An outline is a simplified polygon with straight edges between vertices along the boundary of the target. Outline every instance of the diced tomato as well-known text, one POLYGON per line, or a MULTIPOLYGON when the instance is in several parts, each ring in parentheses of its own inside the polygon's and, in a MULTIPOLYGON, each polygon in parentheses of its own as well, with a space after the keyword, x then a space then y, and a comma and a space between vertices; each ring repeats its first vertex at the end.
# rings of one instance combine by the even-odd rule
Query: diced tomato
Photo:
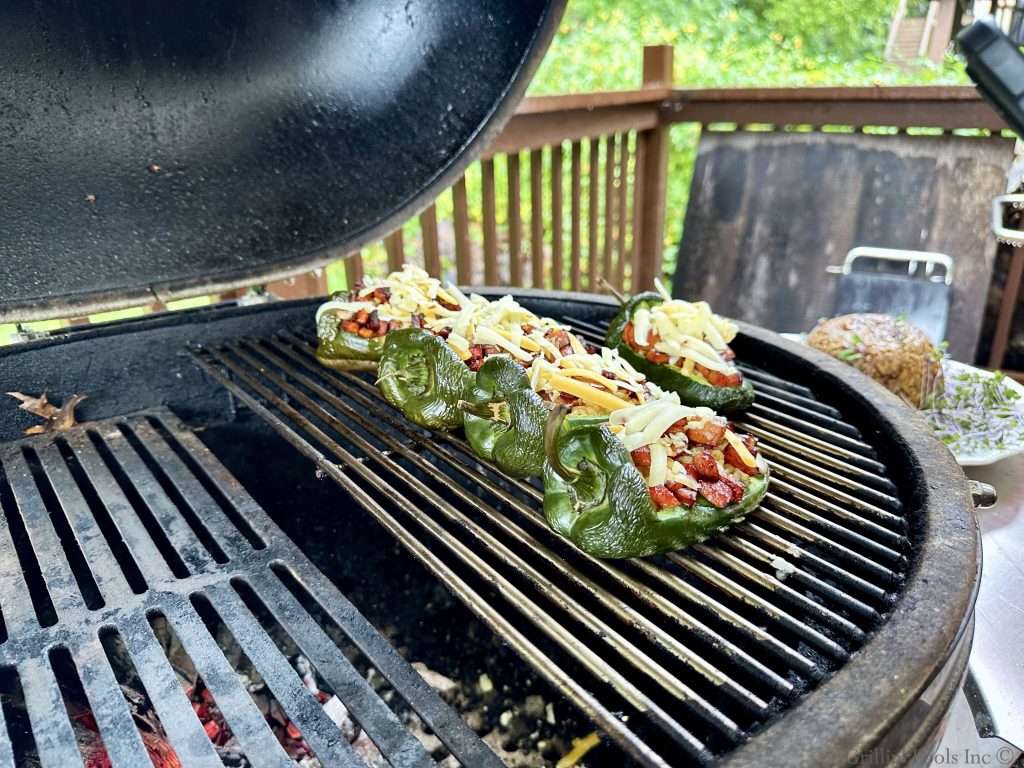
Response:
POLYGON ((700 483, 700 494, 714 506, 720 509, 725 507, 732 503, 733 496, 732 491, 728 485, 721 480, 715 481, 710 481, 702 480, 700 483))
POLYGON ((714 481, 719 479, 719 474, 717 462, 709 452, 705 451, 701 451, 698 453, 694 454, 692 463, 688 466, 694 467, 698 479, 710 480, 714 481))
POLYGON ((631 322, 627 322, 623 330, 622 335, 623 339, 629 347, 636 348, 636 344, 633 324, 631 322))
POLYGON ((650 362, 657 364, 662 364, 667 363, 670 359, 668 355, 661 352, 656 351, 652 349, 646 353, 646 359, 650 362))
POLYGON ((652 501, 658 509, 665 509, 679 506, 680 502, 676 495, 664 485, 647 488, 652 501))
POLYGON ((643 446, 631 452, 631 457, 634 464, 641 472, 645 477, 648 473, 651 465, 651 452, 649 446, 643 446))
POLYGON ((692 507, 696 501, 697 495, 696 491, 678 482, 669 482, 666 485, 674 494, 681 504, 688 507, 692 507))
MULTIPOLYGON (((729 444, 724 451, 724 458, 725 462, 748 475, 755 475, 759 473, 757 467, 751 467, 744 463, 736 449, 729 444)), ((751 454, 756 457, 756 440, 753 436, 745 435, 740 438, 751 454)))
POLYGON ((720 478, 720 482, 725 483, 730 489, 732 496, 732 502, 735 503, 741 500, 744 494, 744 486, 726 475, 722 474, 720 478))
POLYGON ((352 320, 342 322, 341 326, 344 331, 348 333, 358 333, 360 326, 359 324, 352 320))
POLYGON ((743 380, 742 374, 738 371, 728 374, 713 370, 696 363, 695 370, 703 376, 712 386, 719 387, 737 387, 741 385, 743 380))
POLYGON ((696 427, 687 427, 686 434, 689 440, 694 443, 713 447, 718 445, 724 437, 726 426, 724 423, 720 423, 710 420, 705 420, 702 426, 696 427))
POLYGON ((371 338, 376 336, 377 332, 371 329, 367 326, 366 326, 359 329, 357 333, 360 337, 365 338, 371 338))

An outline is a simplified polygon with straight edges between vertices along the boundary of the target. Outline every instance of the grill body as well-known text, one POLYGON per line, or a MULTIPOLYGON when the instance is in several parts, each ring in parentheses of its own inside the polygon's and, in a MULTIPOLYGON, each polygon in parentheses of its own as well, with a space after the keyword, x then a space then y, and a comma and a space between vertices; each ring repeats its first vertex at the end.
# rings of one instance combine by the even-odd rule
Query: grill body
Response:
MULTIPOLYGON (((798 433, 787 437, 794 443, 828 432, 869 446, 869 452, 847 456, 864 488, 899 501, 888 513, 896 518, 887 547, 898 557, 875 564, 896 577, 880 586, 884 595, 871 602, 878 618, 852 619, 864 636, 841 638, 839 657, 794 641, 792 646, 811 661, 803 675, 782 677, 792 690, 771 698, 770 684, 753 680, 750 689, 769 705, 745 741, 745 725, 737 742, 695 755, 700 761, 722 756, 737 765, 837 765, 856 759, 903 765, 925 750, 963 673, 971 631, 970 619, 979 566, 978 539, 965 482, 950 455, 928 435, 916 417, 886 392, 845 365, 746 326, 734 346, 740 359, 754 367, 767 405, 773 395, 790 405, 777 411, 809 426, 796 428, 793 421, 775 420, 798 433), (888 476, 873 483, 866 479, 878 465, 888 476), (818 406, 802 402, 807 391, 818 406), (844 427, 829 422, 838 414, 844 427)), ((196 427, 223 423, 251 407, 196 365, 187 347, 202 347, 209 354, 240 349, 258 362, 247 369, 262 386, 272 386, 271 372, 289 385, 308 392, 296 377, 280 370, 263 352, 287 358, 279 344, 301 356, 303 340, 311 337, 313 301, 245 308, 214 308, 79 331, 0 352, 0 391, 49 392, 54 401, 78 391, 91 396, 80 409, 83 417, 96 420, 164 405, 196 427)), ((598 334, 615 306, 597 297, 522 291, 519 300, 539 313, 565 318, 598 334)), ((827 570, 845 566, 824 548, 807 547, 805 572, 820 576, 826 587, 840 585, 827 570)), ((0 439, 13 441, 32 420, 19 414, 0 423, 0 439)), ((743 651, 773 670, 785 667, 749 638, 740 643, 743 651)), ((850 612, 791 580, 794 590, 848 620, 850 612)), ((800 543, 775 525, 752 521, 770 534, 761 544, 800 543)), ((360 385, 342 381, 340 390, 323 374, 302 370, 335 396, 360 385)), ((789 461, 778 479, 796 486, 805 469, 789 461)), ((724 568, 700 552, 692 557, 713 576, 724 568)), ((848 549, 871 562, 871 546, 850 538, 848 549)), ((308 462, 282 442, 281 462, 308 462)), ((804 519, 790 530, 830 531, 804 519)), ((767 603, 775 598, 756 585, 747 591, 767 603)), ((757 619, 749 605, 733 611, 740 619, 757 619)), ((812 622, 808 626, 829 638, 835 629, 812 622)), ((796 522, 789 509, 779 509, 778 519, 796 522)), ((554 587, 566 588, 569 579, 555 576, 554 587)), ((267 398, 247 387, 259 404, 267 398)), ((744 417, 756 428, 758 413, 744 417)), ((493 479, 485 467, 471 469, 493 479)), ((802 604, 802 616, 815 609, 802 604)), ((685 641, 690 635, 670 630, 685 641)), ((333 408, 322 396, 314 400, 333 408)))

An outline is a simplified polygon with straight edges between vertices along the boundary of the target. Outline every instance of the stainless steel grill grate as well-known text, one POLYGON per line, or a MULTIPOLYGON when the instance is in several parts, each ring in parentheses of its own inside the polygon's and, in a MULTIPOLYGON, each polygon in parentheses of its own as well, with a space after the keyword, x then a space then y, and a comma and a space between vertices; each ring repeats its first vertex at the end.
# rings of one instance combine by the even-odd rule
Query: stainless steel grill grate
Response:
POLYGON ((134 417, 93 423, 56 435, 0 445, 0 499, 6 524, 0 528, 0 604, 4 613, 0 649, 0 766, 33 764, 35 754, 42 766, 82 765, 90 745, 102 743, 114 766, 149 766, 154 740, 170 745, 184 766, 222 766, 221 760, 185 692, 165 642, 155 628, 169 626, 250 763, 256 766, 294 765, 238 676, 237 654, 244 655, 290 721, 324 765, 361 766, 366 764, 290 663, 280 644, 285 636, 306 657, 391 766, 434 766, 432 757, 348 658, 375 667, 463 765, 501 765, 497 759, 338 591, 298 551, 199 440, 166 411, 158 410, 134 417), (134 706, 146 697, 154 715, 142 718, 134 706), (238 651, 231 655, 223 645, 229 635, 238 651))
MULTIPOLYGON (((316 362, 310 341, 288 334, 268 339, 243 340, 196 353, 200 365, 332 478, 514 649, 609 734, 631 756, 644 765, 707 763, 739 744, 847 658, 890 606, 907 565, 906 523, 896 491, 872 449, 833 407, 817 402, 810 391, 759 370, 746 370, 758 390, 758 403, 737 423, 759 437, 776 475, 763 506, 724 535, 677 555, 624 562, 602 561, 585 555, 550 532, 539 513, 539 486, 510 480, 475 458, 459 435, 427 433, 409 424, 384 402, 370 380, 326 370, 316 362)), ((578 330, 599 341, 602 329, 567 317, 578 330)))

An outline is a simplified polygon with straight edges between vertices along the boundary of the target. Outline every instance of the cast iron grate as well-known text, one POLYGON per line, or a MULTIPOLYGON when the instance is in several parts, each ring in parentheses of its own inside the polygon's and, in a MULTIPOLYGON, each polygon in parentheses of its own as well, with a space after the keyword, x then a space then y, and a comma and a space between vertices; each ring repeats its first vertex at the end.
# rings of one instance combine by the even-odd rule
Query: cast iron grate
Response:
MULTIPOLYGON (((245 339, 195 353, 200 365, 333 479, 492 629, 642 765, 712 763, 786 710, 799 696, 842 665, 878 624, 896 596, 908 564, 907 524, 896 489, 874 452, 836 409, 815 399, 809 390, 760 370, 745 371, 757 388, 757 402, 737 423, 758 436, 775 473, 770 492, 762 506, 724 536, 667 557, 613 563, 588 557, 550 532, 539 513, 539 485, 510 480, 475 458, 459 434, 430 434, 408 423, 382 399, 370 378, 329 371, 316 363, 311 340, 285 333, 268 339, 245 339)), ((598 342, 603 329, 568 317, 573 327, 598 342)))
POLYGON ((0 501, 7 524, 0 528, 0 606, 3 618, 0 655, 0 766, 149 765, 165 752, 185 766, 295 766, 264 710, 269 702, 324 766, 366 766, 366 754, 395 766, 435 766, 435 761, 403 721, 369 684, 355 663, 372 665, 462 765, 501 765, 496 757, 329 581, 310 564, 203 444, 165 409, 86 425, 55 436, 42 436, 0 446, 0 501), (336 705, 331 713, 309 687, 312 671, 347 712, 348 724, 373 744, 359 752, 354 732, 343 732, 336 705), (202 701, 220 713, 216 724, 201 721, 183 683, 182 663, 205 689, 202 701), (215 749, 212 730, 233 734, 235 764, 215 749), (265 695, 258 700, 239 674, 259 677, 265 695), (284 649, 298 650, 306 666, 297 671, 284 649), (111 763, 97 758, 105 749, 111 763))

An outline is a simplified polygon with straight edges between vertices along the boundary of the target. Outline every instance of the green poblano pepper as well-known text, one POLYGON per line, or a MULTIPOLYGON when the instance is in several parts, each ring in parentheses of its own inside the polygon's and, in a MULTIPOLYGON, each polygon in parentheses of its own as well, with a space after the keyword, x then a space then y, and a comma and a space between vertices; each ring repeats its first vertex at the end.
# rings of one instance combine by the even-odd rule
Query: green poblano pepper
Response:
POLYGON ((544 513, 550 526, 585 552, 600 558, 625 558, 652 555, 680 549, 704 540, 744 516, 760 502, 767 490, 767 475, 752 477, 740 502, 718 509, 700 497, 693 507, 680 506, 658 511, 650 498, 646 483, 623 444, 603 424, 563 428, 557 413, 548 424, 546 435, 547 462, 544 471, 544 513))
POLYGON ((606 336, 606 346, 617 350, 626 361, 650 380, 665 390, 676 392, 682 404, 693 407, 706 406, 718 412, 728 412, 748 407, 754 401, 754 391, 748 380, 737 387, 716 387, 698 378, 686 375, 676 366, 653 363, 632 349, 623 338, 623 331, 639 308, 649 308, 663 302, 662 296, 655 292, 646 292, 635 295, 627 301, 610 323, 606 336))
POLYGON ((387 335, 378 369, 378 385, 387 400, 412 421, 421 426, 432 429, 448 430, 462 425, 463 413, 458 404, 475 376, 442 338, 419 328, 406 328, 393 331, 387 335))
POLYGON ((485 361, 475 376, 475 381, 468 389, 460 406, 464 412, 463 423, 465 435, 477 455, 494 463, 508 475, 521 478, 541 475, 544 462, 544 428, 549 412, 547 405, 530 387, 529 378, 521 365, 506 356, 492 356, 485 361))
POLYGON ((336 317, 326 313, 318 323, 317 333, 318 341, 316 357, 323 365, 339 370, 374 370, 383 350, 386 336, 363 338, 357 334, 344 331, 336 317))

